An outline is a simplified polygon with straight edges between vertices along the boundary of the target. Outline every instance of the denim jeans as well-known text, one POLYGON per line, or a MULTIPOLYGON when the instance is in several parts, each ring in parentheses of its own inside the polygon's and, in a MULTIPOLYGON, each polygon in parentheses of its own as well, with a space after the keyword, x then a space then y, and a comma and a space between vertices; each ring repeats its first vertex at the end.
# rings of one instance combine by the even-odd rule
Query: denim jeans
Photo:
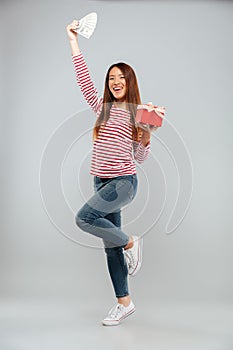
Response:
POLYGON ((102 238, 107 259, 108 268, 115 292, 117 298, 129 295, 128 284, 128 268, 123 253, 123 249, 127 244, 130 236, 123 232, 121 228, 121 208, 132 201, 136 194, 138 182, 136 173, 132 175, 127 175, 110 178, 101 178, 94 175, 94 189, 95 193, 76 214, 76 224, 84 231, 92 234, 98 237, 102 238))

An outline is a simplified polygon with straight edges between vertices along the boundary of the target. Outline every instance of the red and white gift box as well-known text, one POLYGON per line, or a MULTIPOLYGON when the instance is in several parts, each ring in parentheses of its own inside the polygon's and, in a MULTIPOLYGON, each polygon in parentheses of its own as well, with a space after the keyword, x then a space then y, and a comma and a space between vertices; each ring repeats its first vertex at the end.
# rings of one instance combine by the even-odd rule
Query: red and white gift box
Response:
POLYGON ((151 104, 147 104, 149 105, 138 105, 137 107, 137 111, 135 119, 138 126, 144 126, 148 125, 157 127, 161 127, 165 113, 165 107, 162 107, 154 106, 151 104))

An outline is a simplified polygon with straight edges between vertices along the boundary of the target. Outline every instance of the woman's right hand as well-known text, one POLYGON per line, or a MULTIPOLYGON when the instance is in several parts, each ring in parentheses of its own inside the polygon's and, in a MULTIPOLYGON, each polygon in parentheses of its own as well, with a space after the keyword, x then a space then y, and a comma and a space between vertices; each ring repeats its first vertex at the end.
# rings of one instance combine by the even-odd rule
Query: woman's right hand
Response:
POLYGON ((70 41, 76 40, 77 36, 77 33, 73 30, 76 30, 78 27, 78 22, 77 20, 73 20, 71 24, 67 25, 66 29, 67 31, 68 37, 70 41))

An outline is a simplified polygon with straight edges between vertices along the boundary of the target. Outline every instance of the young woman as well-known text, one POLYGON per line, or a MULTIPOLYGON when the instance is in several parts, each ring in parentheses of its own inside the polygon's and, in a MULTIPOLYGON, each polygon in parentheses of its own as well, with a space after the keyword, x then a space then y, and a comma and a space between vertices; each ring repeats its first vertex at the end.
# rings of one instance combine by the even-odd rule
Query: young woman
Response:
POLYGON ((72 54, 72 59, 76 73, 77 83, 80 87, 84 97, 93 110, 97 117, 93 132, 93 147, 90 173, 94 176, 94 183, 95 193, 76 214, 76 224, 84 231, 102 238, 107 259, 107 265, 117 300, 116 304, 109 312, 106 318, 102 321, 102 325, 118 325, 120 321, 134 312, 135 307, 129 295, 128 280, 128 274, 134 276, 140 268, 142 260, 142 238, 132 235, 130 236, 121 229, 121 208, 133 200, 137 190, 137 178, 135 160, 141 164, 149 155, 151 132, 135 127, 135 118, 137 106, 141 101, 136 77, 132 68, 125 63, 117 63, 112 65, 106 74, 104 96, 99 99, 97 91, 90 77, 87 65, 78 44, 76 31, 79 22, 75 20, 66 27, 72 54))

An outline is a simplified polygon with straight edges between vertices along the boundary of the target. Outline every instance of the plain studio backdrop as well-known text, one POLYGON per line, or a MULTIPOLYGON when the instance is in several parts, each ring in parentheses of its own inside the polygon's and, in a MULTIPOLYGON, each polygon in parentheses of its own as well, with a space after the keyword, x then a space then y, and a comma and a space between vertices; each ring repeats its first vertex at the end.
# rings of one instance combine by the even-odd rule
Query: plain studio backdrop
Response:
POLYGON ((233 63, 233 3, 229 1, 150 1, 8 0, 0 3, 1 29, 1 195, 0 277, 2 349, 37 349, 37 340, 43 341, 43 349, 117 348, 119 339, 125 339, 128 348, 139 349, 146 340, 148 348, 169 349, 233 349, 232 323, 233 281, 232 277, 233 255, 232 189, 233 63), (133 203, 123 210, 123 227, 128 234, 144 235, 144 261, 138 276, 130 280, 130 289, 138 311, 131 319, 108 335, 95 333, 107 331, 98 323, 115 301, 107 269, 104 252, 99 240, 80 231, 75 225, 74 215, 93 191, 92 177, 89 173, 91 142, 91 129, 95 120, 76 83, 65 26, 74 19, 78 19, 93 11, 97 12, 99 21, 91 39, 79 38, 80 47, 87 61, 92 78, 101 96, 107 69, 113 62, 124 61, 133 66, 138 78, 142 100, 166 107, 167 112, 163 127, 152 136, 151 154, 146 162, 138 167, 139 185, 138 193, 133 203), (180 199, 173 213, 178 193, 180 199), (170 234, 165 233, 177 226, 170 234))

